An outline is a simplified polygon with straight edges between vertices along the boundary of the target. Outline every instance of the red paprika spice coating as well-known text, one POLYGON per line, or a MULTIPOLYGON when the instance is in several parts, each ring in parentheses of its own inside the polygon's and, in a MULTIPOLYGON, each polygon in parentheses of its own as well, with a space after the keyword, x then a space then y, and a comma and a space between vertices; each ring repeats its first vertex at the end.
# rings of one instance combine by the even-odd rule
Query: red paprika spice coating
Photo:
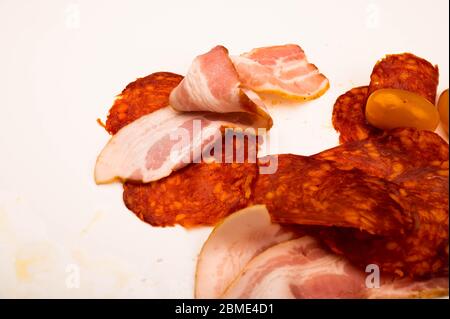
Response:
POLYGON ((343 169, 350 167, 359 169, 370 175, 382 178, 398 185, 401 194, 408 194, 402 202, 414 215, 416 227, 402 236, 371 236, 367 233, 354 230, 332 228, 322 231, 321 236, 334 251, 342 254, 358 265, 378 264, 384 272, 397 274, 398 276, 425 277, 435 274, 448 275, 448 233, 449 187, 448 172, 449 162, 448 145, 443 139, 433 132, 410 129, 396 129, 379 137, 347 143, 315 155, 315 158, 331 160, 339 167, 343 169))
POLYGON ((368 88, 367 86, 354 88, 342 95, 338 97, 334 105, 332 116, 332 122, 334 127, 340 134, 340 143, 355 141, 363 139, 380 134, 381 130, 378 129, 367 123, 365 115, 365 107, 367 98, 368 88))
POLYGON ((155 111, 168 105, 169 101, 169 95, 173 88, 175 88, 184 77, 177 74, 166 72, 157 72, 136 80, 128 84, 121 94, 119 94, 109 112, 106 123, 106 129, 110 134, 114 134, 124 126, 145 115, 155 111))

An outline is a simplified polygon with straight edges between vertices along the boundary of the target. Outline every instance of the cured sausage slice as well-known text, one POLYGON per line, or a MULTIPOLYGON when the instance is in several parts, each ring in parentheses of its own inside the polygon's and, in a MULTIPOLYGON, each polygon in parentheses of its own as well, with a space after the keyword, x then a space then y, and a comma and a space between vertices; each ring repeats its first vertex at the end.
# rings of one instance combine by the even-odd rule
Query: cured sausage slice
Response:
POLYGON ((379 89, 387 88, 400 89, 416 93, 424 97, 434 104, 436 100, 436 94, 439 78, 439 72, 438 67, 425 60, 410 53, 405 53, 401 54, 396 54, 388 55, 383 59, 377 62, 371 74, 371 79, 368 91, 368 95, 379 89))
POLYGON ((376 177, 369 176, 359 170, 341 170, 336 168, 332 162, 296 155, 285 154, 287 155, 278 155, 278 170, 273 174, 260 175, 255 183, 253 204, 266 204, 274 222, 285 224, 317 225, 349 227, 364 230, 372 234, 398 234, 406 232, 413 225, 413 217, 403 203, 407 194, 401 193, 397 185, 376 177))
POLYGON ((373 69, 369 86, 366 86, 354 88, 342 95, 337 99, 333 109, 333 116, 332 120, 334 128, 340 133, 340 142, 342 143, 364 139, 381 134, 381 130, 374 127, 366 122, 365 111, 366 101, 370 95, 377 90, 382 89, 400 89, 412 92, 422 96, 432 103, 435 103, 437 89, 439 77, 439 72, 438 67, 421 58, 409 53, 388 55, 383 59, 377 62, 373 69))
POLYGON ((106 123, 106 130, 111 134, 117 133, 121 128, 143 116, 165 107, 169 104, 169 94, 182 80, 184 76, 168 72, 156 72, 128 84, 121 94, 119 94, 109 112, 106 123))
POLYGON ((396 274, 400 276, 408 275, 412 277, 425 277, 431 274, 448 274, 448 196, 449 192, 448 177, 448 144, 436 134, 428 131, 418 131, 414 129, 398 129, 379 137, 345 144, 318 154, 313 157, 331 160, 340 168, 355 167, 373 176, 377 176, 393 182, 400 187, 400 192, 409 194, 403 203, 416 213, 416 226, 413 231, 401 236, 385 237, 370 236, 366 233, 345 229, 334 229, 324 230, 321 235, 335 252, 341 253, 354 262, 363 265, 374 263, 380 266, 383 271, 396 274))
POLYGON ((371 175, 388 179, 394 181, 400 176, 408 172, 412 169, 420 169, 434 166, 440 167, 444 161, 448 161, 448 144, 438 135, 432 132, 418 130, 411 128, 402 128, 388 132, 384 132, 382 136, 344 144, 324 151, 313 156, 315 158, 329 160, 337 164, 340 168, 353 167, 357 168, 371 175))
POLYGON ((380 130, 367 123, 365 115, 365 106, 367 98, 368 88, 367 86, 354 88, 342 95, 336 100, 333 110, 332 117, 332 122, 334 127, 340 134, 339 138, 341 143, 362 140, 372 136, 375 136, 381 132, 380 130))
POLYGON ((196 163, 188 166, 175 172, 163 179, 146 184, 128 182, 124 184, 124 204, 141 219, 154 226, 171 226, 179 224, 185 227, 190 227, 204 225, 214 225, 230 214, 247 206, 253 191, 252 185, 257 175, 258 169, 255 163, 196 163))

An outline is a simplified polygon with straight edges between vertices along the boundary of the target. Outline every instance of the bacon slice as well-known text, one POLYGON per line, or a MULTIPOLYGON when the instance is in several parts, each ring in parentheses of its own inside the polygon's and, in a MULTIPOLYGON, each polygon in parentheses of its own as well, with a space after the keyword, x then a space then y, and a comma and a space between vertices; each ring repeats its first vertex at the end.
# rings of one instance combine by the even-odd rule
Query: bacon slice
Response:
POLYGON ((227 218, 220 224, 215 227, 208 239, 203 246, 197 263, 195 293, 195 298, 219 298, 234 279, 249 261, 258 254, 267 248, 279 243, 299 236, 300 233, 289 227, 282 227, 281 225, 272 223, 267 209, 262 205, 255 205, 236 212, 227 218))
POLYGON ((111 138, 98 157, 95 168, 95 180, 97 184, 108 183, 116 179, 141 181, 145 183, 166 177, 173 171, 193 162, 201 160, 202 150, 207 150, 209 146, 222 138, 221 131, 222 127, 236 127, 245 128, 251 126, 259 127, 258 119, 251 116, 233 113, 225 114, 218 114, 203 112, 180 113, 169 107, 165 107, 142 117, 123 128, 111 138))
POLYGON ((356 298, 364 296, 364 278, 362 273, 353 267, 343 258, 326 252, 314 238, 307 236, 281 243, 268 249, 250 261, 233 283, 224 293, 223 298, 324 298, 356 298))
POLYGON ((222 46, 217 46, 208 52, 195 58, 187 74, 178 87, 174 89, 170 95, 170 105, 175 109, 179 111, 208 111, 220 113, 239 112, 245 112, 258 114, 267 120, 266 128, 270 128, 272 124, 272 120, 265 107, 264 104, 256 94, 250 90, 241 88, 239 76, 228 54, 228 50, 222 46))
POLYGON ((380 135, 383 131, 373 126, 367 122, 365 114, 366 103, 369 96, 376 91, 380 89, 399 89, 413 92, 425 98, 432 103, 435 103, 438 84, 439 82, 439 71, 438 67, 425 60, 410 53, 388 55, 376 63, 370 77, 371 80, 369 86, 356 87, 338 97, 334 105, 332 121, 334 127, 340 134, 339 139, 341 143, 361 140, 380 135))
POLYGON ((308 62, 304 52, 298 45, 289 44, 287 45, 266 47, 254 49, 247 53, 232 58, 243 86, 247 87, 259 93, 268 93, 278 95, 284 98, 299 100, 310 100, 318 97, 325 93, 329 86, 329 81, 318 69, 315 65, 308 62))

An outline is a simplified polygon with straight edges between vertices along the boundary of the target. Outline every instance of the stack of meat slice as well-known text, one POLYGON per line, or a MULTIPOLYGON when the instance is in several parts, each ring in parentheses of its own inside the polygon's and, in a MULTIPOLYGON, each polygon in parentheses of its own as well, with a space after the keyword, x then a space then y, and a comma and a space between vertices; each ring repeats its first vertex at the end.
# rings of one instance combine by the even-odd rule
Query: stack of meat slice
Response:
MULTIPOLYGON (((274 174, 262 175, 259 170, 269 161, 266 157, 253 162, 247 152, 242 163, 227 162, 223 151, 215 162, 196 157, 197 149, 221 140, 223 127, 271 127, 271 117, 257 93, 274 93, 291 98, 306 99, 317 97, 328 87, 328 82, 313 65, 306 62, 303 52, 298 46, 288 46, 257 49, 240 57, 229 57, 225 48, 219 47, 196 59, 186 78, 170 73, 156 73, 130 84, 118 98, 108 117, 105 128, 114 135, 100 156, 96 168, 96 181, 102 183, 118 178, 124 180, 124 200, 127 207, 143 220, 155 226, 171 226, 177 224, 187 227, 216 224, 228 215, 242 208, 257 204, 266 205, 272 221, 282 226, 269 227, 268 234, 273 234, 273 241, 260 240, 256 248, 242 241, 247 256, 227 279, 239 277, 238 284, 222 283, 217 296, 242 297, 267 297, 263 292, 268 282, 264 275, 253 277, 254 270, 268 265, 278 265, 282 282, 273 289, 282 297, 350 297, 421 296, 440 295, 448 291, 448 144, 435 133, 410 129, 381 132, 370 127, 364 122, 358 122, 350 138, 340 138, 347 143, 310 157, 288 154, 276 156, 277 168, 274 174), (206 138, 198 138, 180 150, 174 161, 168 152, 172 142, 168 137, 175 128, 183 127, 195 136, 194 126, 189 124, 198 118, 206 128, 206 138), (383 290, 367 290, 362 286, 365 266, 376 264, 382 273, 383 290), (212 65, 219 65, 219 73, 207 68, 212 65), (328 277, 340 285, 325 284, 328 277), (259 71, 250 78, 249 67, 259 71), (283 261, 287 261, 289 271, 285 272, 283 261), (285 277, 292 269, 292 278, 285 277), (244 266, 249 269, 241 273, 244 266)), ((368 89, 362 88, 345 97, 351 105, 363 107, 368 89)), ((233 145, 249 144, 249 140, 243 139, 233 145)), ((257 151, 257 145, 250 143, 249 150, 257 151)))
POLYGON ((95 179, 97 183, 106 183, 116 180, 135 180, 146 183, 166 177, 174 171, 193 162, 202 162, 202 151, 209 148, 222 137, 221 133, 223 128, 239 128, 270 129, 272 125, 272 119, 258 93, 268 89, 280 96, 306 100, 318 97, 328 89, 328 81, 313 64, 308 63, 302 49, 297 44, 256 49, 249 53, 234 59, 238 61, 234 64, 225 47, 217 46, 207 53, 199 56, 194 60, 185 78, 178 84, 180 77, 172 74, 155 74, 129 85, 119 97, 112 109, 106 125, 109 130, 116 133, 99 155, 95 169, 95 179), (164 104, 160 96, 165 93, 170 94, 170 99, 164 104), (136 110, 140 105, 150 103, 144 107, 144 111, 136 110), (156 101, 152 101, 151 95, 157 95, 156 101), (157 82, 156 87, 152 87, 152 82, 157 82), (139 98, 138 91, 144 96, 139 98), (138 120, 136 114, 142 115, 138 120), (167 90, 171 85, 173 90, 167 90), (124 127, 123 123, 130 123, 124 127))
POLYGON ((257 205, 242 210, 231 215, 215 228, 203 247, 198 260, 195 285, 195 298, 410 298, 439 296, 448 294, 448 277, 437 277, 426 280, 413 280, 409 278, 395 279, 378 272, 373 266, 363 270, 354 266, 344 257, 331 252, 318 240, 314 238, 317 228, 284 226, 271 222, 271 217, 265 206, 257 205))

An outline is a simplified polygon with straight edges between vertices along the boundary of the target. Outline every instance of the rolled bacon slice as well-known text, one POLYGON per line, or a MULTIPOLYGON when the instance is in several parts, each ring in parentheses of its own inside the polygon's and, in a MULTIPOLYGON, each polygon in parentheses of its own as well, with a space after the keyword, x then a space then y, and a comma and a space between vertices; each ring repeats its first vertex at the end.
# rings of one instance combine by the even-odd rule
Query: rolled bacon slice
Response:
POLYGON ((272 127, 272 120, 259 96, 250 90, 241 88, 239 76, 228 54, 228 50, 222 46, 217 46, 208 52, 195 58, 187 74, 178 87, 174 89, 170 95, 170 105, 175 109, 179 111, 207 111, 220 113, 239 112, 245 112, 258 114, 267 120, 266 128, 272 127))
POLYGON ((239 56, 232 57, 233 62, 243 86, 248 88, 258 93, 267 93, 276 95, 284 98, 304 101, 313 99, 318 97, 325 93, 329 87, 329 81, 318 69, 314 64, 309 63, 303 50, 297 45, 290 44, 286 45, 258 48, 239 56))

